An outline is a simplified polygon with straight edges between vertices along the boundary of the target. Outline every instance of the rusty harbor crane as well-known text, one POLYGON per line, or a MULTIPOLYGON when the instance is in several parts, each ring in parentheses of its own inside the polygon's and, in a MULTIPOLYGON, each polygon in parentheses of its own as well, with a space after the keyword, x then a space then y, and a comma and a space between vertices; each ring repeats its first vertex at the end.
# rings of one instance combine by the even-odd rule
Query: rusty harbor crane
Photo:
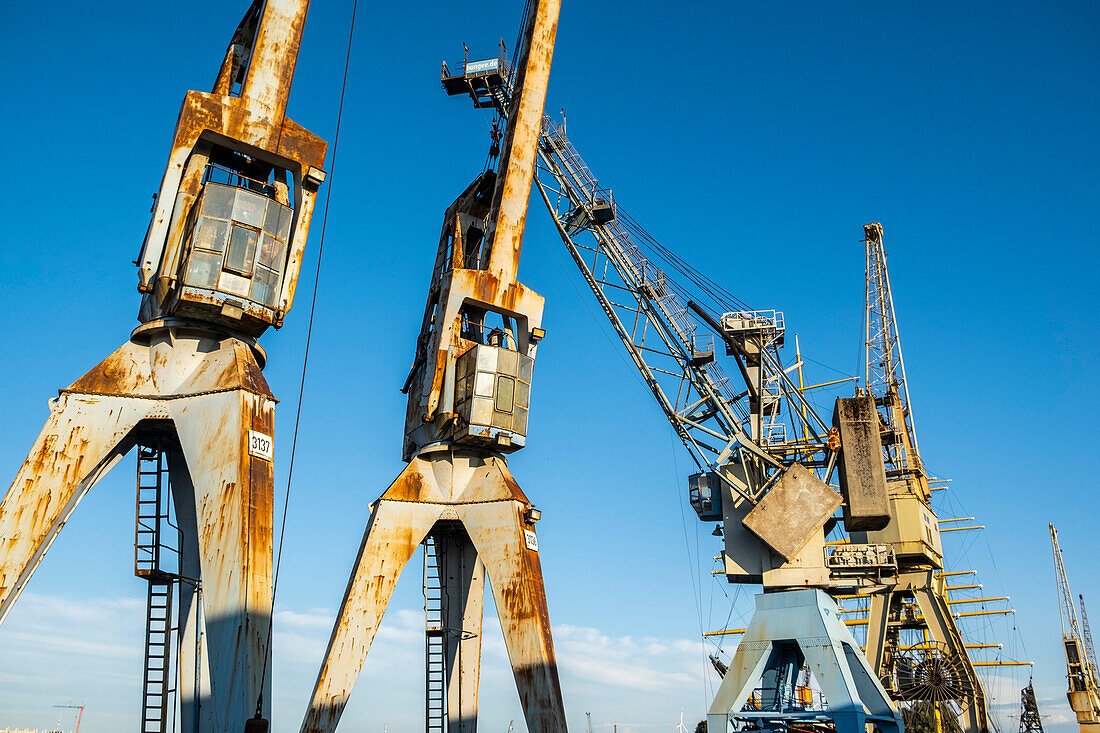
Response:
POLYGON ((1100 733, 1100 679, 1082 597, 1081 601, 1081 616, 1077 613, 1064 564, 1056 528, 1050 523, 1049 528, 1052 546, 1059 597, 1059 607, 1063 649, 1066 658, 1068 687, 1067 696, 1070 707, 1075 714, 1082 733, 1100 733))
MULTIPOLYGON (((887 732, 902 730, 900 714, 874 673, 827 591, 868 587, 897 566, 887 545, 838 546, 824 539, 837 523, 833 513, 845 504, 845 522, 881 527, 889 520, 884 507, 866 508, 865 494, 876 491, 885 504, 885 477, 878 486, 856 478, 883 473, 877 431, 849 438, 861 449, 840 451, 839 433, 821 418, 779 360, 785 329, 781 312, 750 310, 742 304, 716 317, 691 301, 685 302, 671 278, 645 256, 631 231, 631 220, 586 165, 560 125, 542 119, 536 186, 570 255, 643 379, 700 470, 689 478, 689 499, 702 520, 722 522, 724 572, 732 583, 762 583, 767 593, 757 597, 757 612, 710 709, 707 720, 710 733, 725 733, 731 723, 782 729, 790 725, 829 723, 842 733, 861 733, 868 722, 887 732), (797 677, 808 663, 829 705, 793 705, 797 677), (735 386, 715 358, 715 335, 734 359, 744 387, 735 386), (844 498, 826 484, 839 459, 848 466, 840 475, 844 498), (751 708, 745 703, 763 686, 770 698, 751 708)), ((477 108, 493 108, 510 122, 512 88, 504 52, 497 59, 464 60, 458 68, 442 67, 442 85, 450 95, 469 95, 477 108)))
MULTIPOLYGON (((866 723, 900 733, 899 688, 922 673, 901 653, 915 650, 956 688, 936 692, 961 704, 967 733, 987 730, 984 697, 945 598, 942 550, 917 449, 897 336, 889 299, 881 225, 868 225, 868 305, 881 329, 868 333, 866 393, 837 401, 831 425, 820 416, 779 358, 786 335, 782 312, 752 310, 740 302, 717 313, 689 300, 641 250, 637 227, 590 171, 560 126, 542 116, 561 0, 532 0, 515 62, 490 58, 443 70, 443 87, 496 111, 507 121, 497 167, 478 176, 446 211, 412 369, 403 391, 409 395, 401 475, 375 503, 301 730, 334 731, 403 567, 423 546, 426 623, 427 730, 466 733, 476 730, 483 598, 486 580, 493 591, 529 731, 566 731, 535 530, 540 514, 509 472, 505 456, 525 446, 533 360, 540 339, 543 299, 516 280, 528 200, 535 184, 568 251, 662 410, 699 468, 688 480, 690 505, 723 536, 722 571, 730 582, 763 585, 754 616, 707 716, 711 733, 736 724, 765 727, 831 724, 841 733, 862 733, 866 723), (866 658, 833 598, 871 598, 866 658), (734 361, 742 384, 735 384, 715 358, 714 337, 734 361), (799 696, 810 668, 827 703, 799 696), (899 642, 900 624, 925 635, 923 645, 899 642), (882 255, 872 294, 872 242, 882 255), (829 541, 842 527, 850 539, 829 541)), ((139 449, 134 572, 149 582, 142 732, 167 729, 168 695, 178 686, 184 730, 242 730, 269 683, 272 547, 273 397, 261 373, 266 356, 256 341, 269 326, 279 327, 291 305, 317 190, 324 180, 325 143, 284 116, 308 0, 255 0, 233 37, 212 93, 188 93, 141 258, 141 324, 122 347, 55 400, 46 427, 0 507, 0 623, 81 497, 132 447, 139 449)))
POLYGON ((477 177, 445 212, 420 334, 405 391, 409 396, 402 455, 408 466, 374 504, 302 727, 303 733, 328 733, 335 730, 402 570, 423 543, 427 615, 427 730, 472 733, 477 725, 483 599, 486 581, 491 587, 529 732, 564 733, 566 725, 534 524, 541 516, 508 470, 506 455, 524 447, 535 349, 545 334, 541 326, 543 298, 516 280, 561 0, 532 0, 525 14, 509 116, 496 173, 488 171, 477 177))
MULTIPOLYGON (((795 386, 778 359, 785 331, 781 312, 751 310, 698 272, 685 274, 710 293, 722 291, 732 309, 716 317, 696 304, 641 251, 661 247, 615 201, 611 190, 601 185, 559 125, 546 116, 543 123, 535 183, 568 252, 656 400, 701 471, 689 478, 689 499, 703 521, 722 521, 725 574, 732 583, 761 583, 767 595, 758 598, 758 615, 744 635, 731 675, 720 665, 724 681, 709 715, 711 731, 724 731, 729 721, 783 725, 796 720, 829 719, 839 727, 859 725, 865 715, 881 726, 898 721, 893 702, 932 702, 938 716, 955 704, 963 731, 984 733, 990 726, 982 687, 966 649, 1000 648, 1000 644, 964 644, 955 618, 1013 612, 1002 608, 954 614, 950 604, 1001 601, 1008 598, 949 599, 947 578, 970 573, 944 571, 939 522, 930 506, 931 487, 918 453, 879 224, 866 225, 866 387, 854 398, 838 400, 830 429, 807 402, 800 379, 795 386), (797 646, 765 637, 759 626, 791 618, 787 632, 829 637, 847 656, 831 667, 817 663, 813 670, 824 690, 844 675, 859 688, 824 693, 832 703, 828 714, 803 704, 801 710, 784 712, 784 704, 797 696, 796 671, 807 659, 797 646), (823 619, 836 610, 823 595, 796 613, 785 596, 770 595, 807 586, 821 588, 837 599, 869 599, 868 618, 845 621, 844 626, 870 625, 866 658, 844 628, 822 630, 809 607, 815 603, 823 619), (714 358, 713 337, 703 333, 694 316, 720 338, 745 383, 738 391, 714 358), (828 481, 836 465, 842 497, 833 500, 812 478, 828 481), (774 699, 769 707, 753 686, 763 678, 774 699), (807 515, 800 526, 781 514, 796 507, 807 515), (849 536, 841 541, 824 539, 842 526, 849 536)), ((469 96, 476 108, 489 108, 508 118, 511 72, 503 45, 498 57, 444 64, 440 81, 448 94, 469 96)), ((998 666, 1029 663, 997 660, 980 664, 998 666)))
POLYGON ((327 143, 285 115, 309 0, 254 0, 232 37, 211 92, 188 91, 180 112, 166 168, 139 261, 140 323, 126 343, 51 401, 49 418, 0 506, 0 622, 6 616, 82 497, 134 447, 138 455, 134 573, 148 582, 146 638, 141 721, 141 733, 169 730, 169 698, 178 692, 182 731, 242 731, 260 701, 266 718, 272 587, 273 430, 275 399, 262 373, 266 357, 257 340, 270 326, 280 327, 292 305, 317 193, 323 179, 327 143))

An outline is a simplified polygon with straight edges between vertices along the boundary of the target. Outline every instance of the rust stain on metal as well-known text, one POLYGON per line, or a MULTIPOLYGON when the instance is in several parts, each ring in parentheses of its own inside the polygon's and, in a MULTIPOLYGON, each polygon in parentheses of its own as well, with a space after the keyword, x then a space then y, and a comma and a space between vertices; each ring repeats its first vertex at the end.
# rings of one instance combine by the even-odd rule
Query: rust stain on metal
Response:
POLYGON ((275 400, 251 346, 231 336, 216 337, 204 336, 198 341, 210 341, 213 349, 197 344, 193 353, 187 356, 167 344, 167 340, 196 339, 187 334, 193 327, 166 327, 164 335, 157 337, 165 339, 164 348, 132 339, 61 392, 95 395, 142 396, 153 398, 180 397, 192 394, 240 389, 275 400))
POLYGON ((174 315, 229 322, 256 337, 270 325, 280 326, 292 305, 318 186, 322 183, 327 143, 285 115, 309 2, 305 0, 273 0, 253 3, 230 43, 212 92, 188 91, 180 109, 168 165, 161 185, 143 259, 139 289, 147 294, 142 309, 142 320, 174 315), (184 236, 190 221, 189 213, 203 189, 207 165, 227 150, 250 159, 256 150, 261 151, 249 165, 277 167, 293 177, 295 219, 276 303, 260 304, 244 298, 237 318, 219 315, 224 297, 181 284, 190 246, 184 236), (229 94, 240 83, 240 97, 229 94))
POLYGON ((424 501, 426 489, 424 478, 418 471, 406 470, 400 474, 398 478, 387 490, 384 495, 385 499, 411 502, 424 501))
POLYGON ((500 157, 507 165, 494 193, 491 234, 493 244, 489 269, 501 273, 505 280, 516 280, 539 137, 560 10, 560 0, 540 0, 530 14, 521 47, 520 57, 526 61, 518 71, 514 87, 522 92, 515 96, 500 157))
POLYGON ((285 115, 309 0, 255 0, 224 58, 213 93, 189 92, 183 100, 142 261, 140 290, 145 294, 139 327, 125 344, 61 392, 43 429, 0 504, 0 622, 5 616, 81 498, 137 441, 174 433, 179 445, 170 452, 177 517, 188 515, 184 554, 202 582, 203 682, 218 708, 209 714, 216 730, 239 730, 254 710, 267 643, 271 612, 274 475, 270 455, 253 455, 249 449, 250 430, 273 439, 275 400, 261 370, 266 356, 253 339, 271 324, 280 325, 292 302, 318 186, 322 183, 327 143, 285 115), (233 306, 180 286, 183 229, 203 185, 207 163, 222 164, 228 155, 242 159, 237 174, 271 176, 275 202, 286 206, 293 185, 294 218, 281 287, 271 308, 245 303, 235 321, 233 306), (169 298, 189 299, 188 310, 172 311, 169 298), (231 94, 241 84, 240 97, 231 94))
POLYGON ((329 650, 319 674, 311 704, 302 727, 303 732, 317 732, 334 730, 367 654, 401 571, 436 521, 440 509, 422 503, 383 501, 376 505, 362 543, 329 644, 329 650))
POLYGON ((542 335, 543 298, 518 282, 516 277, 561 0, 534 1, 521 45, 520 70, 498 177, 482 173, 446 211, 413 364, 405 388, 409 395, 403 456, 409 465, 375 504, 302 728, 303 733, 329 733, 335 729, 400 572, 421 540, 435 527, 463 526, 491 584, 529 730, 547 733, 567 730, 537 544, 528 512, 533 507, 507 469, 503 454, 522 446, 525 429, 472 439, 460 431, 463 416, 454 396, 461 390, 455 373, 457 357, 475 346, 486 347, 487 360, 509 350, 518 354, 508 360, 529 370, 542 335), (495 335, 512 342, 500 347, 495 335))

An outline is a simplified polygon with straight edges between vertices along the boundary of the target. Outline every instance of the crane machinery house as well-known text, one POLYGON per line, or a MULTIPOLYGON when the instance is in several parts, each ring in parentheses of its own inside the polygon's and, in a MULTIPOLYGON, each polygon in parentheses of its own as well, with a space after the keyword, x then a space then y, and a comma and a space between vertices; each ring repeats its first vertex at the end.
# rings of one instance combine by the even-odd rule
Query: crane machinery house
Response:
POLYGON ((299 36, 293 36, 294 55, 269 48, 269 36, 257 32, 265 3, 253 3, 234 39, 256 38, 257 49, 231 43, 213 92, 189 91, 184 99, 168 163, 153 209, 153 216, 141 254, 139 290, 145 294, 139 317, 143 324, 167 318, 181 318, 215 325, 256 338, 270 326, 280 327, 291 306, 318 189, 324 180, 325 142, 285 116, 287 93, 270 90, 289 88, 299 36), (249 55, 280 54, 266 74, 249 74, 249 55))
POLYGON ((459 418, 459 427, 455 436, 456 440, 466 443, 521 447, 525 442, 534 358, 502 346, 486 345, 474 345, 456 359, 455 411, 459 418))
MULTIPOLYGON (((286 180, 291 177, 287 171, 275 169, 265 180, 250 178, 236 171, 208 163, 197 199, 185 213, 179 203, 172 217, 184 220, 178 270, 162 284, 161 314, 212 321, 257 336, 269 325, 279 325, 287 309, 285 287, 292 260, 296 270, 299 262, 291 256, 297 214, 294 199, 302 200, 300 186, 296 192, 286 180)), ((311 171, 311 189, 321 182, 320 171, 311 171)), ((164 263, 161 268, 168 274, 171 265, 164 263)))

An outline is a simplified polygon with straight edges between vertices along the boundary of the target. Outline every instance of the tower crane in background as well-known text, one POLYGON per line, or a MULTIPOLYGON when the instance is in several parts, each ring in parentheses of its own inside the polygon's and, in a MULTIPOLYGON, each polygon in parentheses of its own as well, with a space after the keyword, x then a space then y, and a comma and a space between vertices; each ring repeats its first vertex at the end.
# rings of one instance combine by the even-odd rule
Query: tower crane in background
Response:
POLYGON ((292 305, 318 189, 323 181, 327 143, 289 118, 286 112, 309 0, 253 0, 224 53, 212 92, 189 91, 183 100, 165 170, 139 260, 140 324, 121 347, 51 401, 48 420, 0 505, 0 622, 6 616, 81 499, 131 448, 138 447, 135 573, 148 583, 141 725, 142 733, 174 730, 168 708, 178 692, 181 731, 239 731, 269 708, 273 546, 273 435, 275 399, 261 372, 267 357, 257 340, 270 327, 280 327, 292 305))
POLYGON ((1066 658, 1068 687, 1067 696, 1071 708, 1075 713, 1082 733, 1100 733, 1100 694, 1096 664, 1089 652, 1081 621, 1074 605, 1056 529, 1051 523, 1049 526, 1059 595, 1059 606, 1063 645, 1066 658))
POLYGON ((968 733, 984 733, 989 725, 984 692, 955 622, 947 595, 939 523, 930 505, 929 478, 920 458, 884 246, 882 224, 872 223, 864 226, 866 252, 865 357, 864 389, 875 410, 863 416, 874 421, 880 434, 888 497, 889 521, 883 528, 851 533, 852 543, 880 543, 892 546, 897 562, 897 575, 870 593, 870 611, 867 624, 866 655, 895 700, 933 702, 939 715, 941 702, 952 701, 960 705, 962 728, 968 733))
POLYGON ((54 705, 55 708, 74 709, 78 710, 78 714, 76 726, 74 733, 79 733, 83 713, 86 705, 82 703, 78 705, 72 704, 64 704, 54 705))
POLYGON ((1083 594, 1078 596, 1081 614, 1081 625, 1087 656, 1094 670, 1098 669, 1094 646, 1087 614, 1086 607, 1083 597, 1083 594))

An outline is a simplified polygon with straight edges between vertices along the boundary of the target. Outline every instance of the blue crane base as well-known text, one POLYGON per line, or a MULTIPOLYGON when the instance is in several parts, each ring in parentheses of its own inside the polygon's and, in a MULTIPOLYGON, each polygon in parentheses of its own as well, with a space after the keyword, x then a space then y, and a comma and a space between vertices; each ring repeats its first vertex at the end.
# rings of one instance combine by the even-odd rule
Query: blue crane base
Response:
POLYGON ((756 610, 707 715, 707 733, 728 733, 733 725, 736 729, 785 730, 793 723, 832 723, 838 733, 866 733, 868 722, 882 733, 904 733, 902 719, 842 618, 835 602, 823 592, 813 588, 757 595, 756 610), (821 689, 816 706, 813 693, 799 695, 798 678, 803 667, 809 668, 821 689))

